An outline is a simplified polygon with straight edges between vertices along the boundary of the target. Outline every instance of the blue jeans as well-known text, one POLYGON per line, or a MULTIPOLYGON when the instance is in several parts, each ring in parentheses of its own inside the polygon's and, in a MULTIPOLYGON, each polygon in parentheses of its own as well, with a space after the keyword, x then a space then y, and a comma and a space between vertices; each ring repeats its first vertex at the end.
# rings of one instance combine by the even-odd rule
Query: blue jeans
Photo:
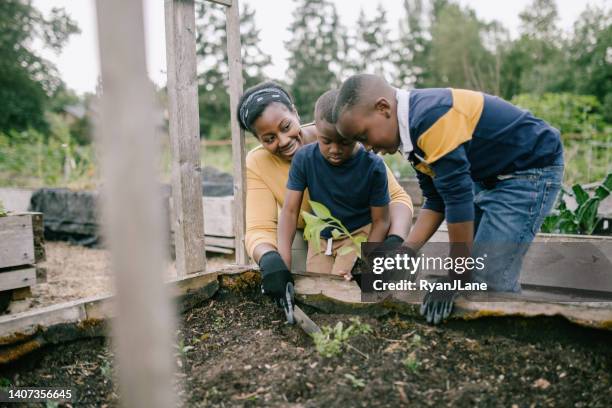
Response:
POLYGON ((491 291, 521 292, 519 280, 523 258, 546 216, 551 212, 562 184, 564 166, 561 164, 515 172, 505 176, 488 190, 481 182, 474 183, 475 205, 474 242, 473 257, 485 256, 484 269, 474 271, 474 280, 486 283, 491 291))

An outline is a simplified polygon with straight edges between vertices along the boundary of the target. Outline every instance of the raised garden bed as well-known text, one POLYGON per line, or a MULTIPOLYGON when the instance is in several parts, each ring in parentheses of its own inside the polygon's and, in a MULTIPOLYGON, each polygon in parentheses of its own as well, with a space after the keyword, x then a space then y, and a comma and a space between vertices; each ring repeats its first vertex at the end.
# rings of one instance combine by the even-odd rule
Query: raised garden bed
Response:
MULTIPOLYGON (((371 326, 372 332, 351 337, 339 355, 325 358, 317 351, 311 339, 296 327, 285 325, 281 312, 259 293, 257 281, 236 279, 224 285, 213 297, 182 313, 176 349, 177 372, 174 384, 180 397, 188 407, 229 406, 441 406, 552 406, 607 407, 612 397, 612 333, 581 328, 557 318, 525 319, 489 318, 476 322, 454 321, 440 328, 428 326, 421 319, 390 314, 378 318, 361 316, 361 322, 371 326)), ((118 393, 114 375, 112 350, 106 338, 93 338, 42 348, 1 371, 2 383, 18 386, 71 386, 76 388, 77 406, 118 406, 118 393)), ((312 319, 321 326, 335 326, 340 320, 347 326, 353 315, 321 313, 307 308, 312 319)))

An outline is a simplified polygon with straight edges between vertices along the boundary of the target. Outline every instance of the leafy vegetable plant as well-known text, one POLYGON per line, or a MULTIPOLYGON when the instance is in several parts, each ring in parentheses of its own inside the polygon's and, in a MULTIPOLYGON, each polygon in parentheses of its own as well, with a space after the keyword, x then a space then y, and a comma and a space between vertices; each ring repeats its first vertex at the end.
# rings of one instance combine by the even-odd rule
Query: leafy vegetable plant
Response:
POLYGON ((316 349, 323 357, 332 357, 341 353, 343 349, 349 346, 348 339, 359 334, 366 334, 372 332, 372 328, 369 324, 363 323, 357 318, 351 318, 351 324, 345 328, 342 322, 338 322, 333 328, 329 326, 325 326, 321 328, 321 333, 316 333, 312 335, 316 349))
POLYGON ((605 179, 595 190, 593 196, 590 196, 581 185, 575 184, 572 188, 572 193, 566 191, 562 189, 555 213, 546 217, 541 228, 542 232, 572 234, 580 234, 591 235, 596 229, 602 221, 598 216, 598 212, 599 204, 611 194, 612 190, 612 172, 605 179), (568 209, 563 199, 564 193, 574 197, 577 203, 577 208, 573 211, 568 209))
POLYGON ((302 210, 302 215, 305 222, 304 234, 304 238, 308 241, 313 243, 318 253, 321 251, 320 242, 322 231, 328 228, 332 228, 331 232, 333 239, 339 239, 347 237, 352 241, 353 245, 340 248, 338 251, 338 255, 345 255, 355 250, 361 259, 361 243, 367 241, 367 237, 363 236, 353 236, 343 224, 340 220, 334 217, 326 206, 313 200, 309 201, 314 214, 302 210))

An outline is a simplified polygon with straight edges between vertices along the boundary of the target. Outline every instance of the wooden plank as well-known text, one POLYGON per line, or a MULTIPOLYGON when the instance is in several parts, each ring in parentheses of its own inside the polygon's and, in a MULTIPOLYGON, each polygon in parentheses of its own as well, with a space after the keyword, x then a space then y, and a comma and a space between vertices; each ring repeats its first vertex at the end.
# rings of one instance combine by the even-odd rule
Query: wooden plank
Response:
MULTIPOLYGON (((212 236, 229 238, 234 239, 233 197, 203 197, 202 202, 203 214, 206 236, 212 236)), ((169 204, 171 217, 174 211, 174 201, 172 197, 169 204)), ((176 233, 175 228, 175 223, 170 223, 171 232, 176 233)))
POLYGON ((234 229, 236 223, 234 219, 233 205, 234 201, 233 197, 205 197, 202 199, 203 203, 203 207, 205 223, 205 234, 207 235, 234 238, 235 234, 234 229))
MULTIPOLYGON (((4 345, 19 341, 26 337, 35 333, 40 330, 44 331, 51 326, 60 323, 77 323, 87 319, 106 319, 116 316, 116 296, 97 296, 31 310, 24 312, 0 317, 0 345, 4 345)), ((218 275, 222 273, 238 274, 251 270, 251 266, 247 265, 223 269, 209 273, 194 274, 189 276, 170 280, 166 282, 166 290, 175 298, 185 296, 203 289, 218 280, 218 275)))
MULTIPOLYGON (((455 303, 454 310, 451 319, 474 319, 482 317, 507 316, 533 317, 538 316, 562 316, 575 323, 584 326, 612 330, 612 302, 593 302, 566 303, 562 300, 550 301, 535 301, 520 294, 510 296, 502 295, 497 299, 491 296, 484 300, 477 298, 471 298, 459 297, 455 303)), ((418 316, 418 305, 420 301, 407 303, 395 297, 376 303, 369 303, 361 302, 360 291, 356 284, 323 277, 301 276, 294 276, 296 284, 296 297, 308 305, 323 309, 328 312, 340 312, 345 313, 365 311, 372 315, 385 310, 418 316)), ((542 298, 531 293, 530 298, 542 298)), ((567 301, 572 302, 572 297, 568 296, 567 301)))
POLYGON ((33 264, 35 261, 34 238, 32 222, 32 215, 28 214, 12 214, 4 217, 0 217, 0 268, 7 268, 22 265, 33 264))
POLYGON ((205 247, 206 251, 218 253, 227 254, 233 254, 235 250, 226 248, 209 245, 206 245, 205 247))
POLYGON ((30 189, 12 188, 8 187, 0 188, 0 200, 3 204, 7 211, 18 212, 27 212, 29 208, 30 200, 34 190, 30 189))
POLYGON ((32 286, 36 284, 36 268, 32 267, 24 267, 26 268, 13 269, 0 272, 0 291, 8 290, 27 287, 32 286))
POLYGON ((234 193, 234 235, 236 239, 236 264, 246 264, 248 260, 244 239, 246 230, 245 206, 246 200, 246 170, 245 160, 246 154, 244 138, 244 133, 238 124, 237 109, 239 99, 243 92, 243 86, 241 50, 239 7, 239 0, 232 0, 231 5, 226 10, 227 51, 228 55, 229 75, 230 113, 231 120, 232 146, 234 193))
MULTIPOLYGON (((116 293, 117 316, 112 323, 113 343, 116 353, 121 400, 120 405, 132 407, 172 407, 177 405, 177 398, 173 388, 174 368, 173 347, 176 326, 170 298, 164 284, 167 245, 163 217, 163 198, 157 182, 160 156, 157 131, 163 122, 161 109, 156 105, 153 86, 147 75, 143 10, 143 1, 97 0, 96 7, 101 74, 103 89, 100 101, 99 119, 96 136, 100 146, 103 191, 101 195, 102 223, 110 255, 116 293)), ((185 217, 184 200, 195 194, 200 207, 201 190, 190 191, 181 174, 174 186, 178 214, 189 224, 198 222, 185 217)), ((195 162, 175 162, 174 171, 196 176, 200 187, 199 172, 190 169, 195 162)), ((193 3, 176 2, 177 8, 185 8, 193 12, 193 3)), ((175 81, 171 86, 176 103, 175 81)), ((201 218, 201 207, 194 212, 201 218)), ((181 144, 174 132, 174 142, 181 144)), ((81 305, 82 314, 86 314, 85 307, 81 305)), ((181 227, 179 236, 186 231, 181 227)), ((177 120, 175 110, 173 120, 177 120)))
POLYGON ((234 249, 235 245, 235 242, 233 238, 218 237, 214 236, 209 236, 207 235, 205 239, 206 240, 207 250, 209 245, 223 248, 234 249))
MULTIPOLYGON (((230 7, 232 6, 232 0, 205 0, 207 1, 218 4, 230 7)), ((235 1, 237 0, 233 0, 235 1)))
POLYGON ((173 222, 175 234, 176 269, 179 276, 203 271, 207 268, 204 245, 204 222, 202 204, 202 193, 201 176, 198 95, 196 66, 195 15, 193 0, 165 0, 166 55, 167 59, 167 85, 168 93, 170 134, 172 151, 172 193, 174 205, 174 217, 173 222))

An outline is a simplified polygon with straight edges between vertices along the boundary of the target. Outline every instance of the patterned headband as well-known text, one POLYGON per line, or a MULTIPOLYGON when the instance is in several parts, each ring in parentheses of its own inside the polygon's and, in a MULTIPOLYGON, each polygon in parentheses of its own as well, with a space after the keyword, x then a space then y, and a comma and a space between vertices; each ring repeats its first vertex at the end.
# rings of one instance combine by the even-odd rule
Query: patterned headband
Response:
POLYGON ((288 105, 293 105, 287 94, 277 88, 264 88, 253 93, 244 101, 240 108, 240 120, 243 126, 248 129, 252 130, 248 124, 253 118, 248 116, 253 114, 257 110, 256 107, 261 105, 266 106, 272 102, 280 102, 285 103, 288 105))

